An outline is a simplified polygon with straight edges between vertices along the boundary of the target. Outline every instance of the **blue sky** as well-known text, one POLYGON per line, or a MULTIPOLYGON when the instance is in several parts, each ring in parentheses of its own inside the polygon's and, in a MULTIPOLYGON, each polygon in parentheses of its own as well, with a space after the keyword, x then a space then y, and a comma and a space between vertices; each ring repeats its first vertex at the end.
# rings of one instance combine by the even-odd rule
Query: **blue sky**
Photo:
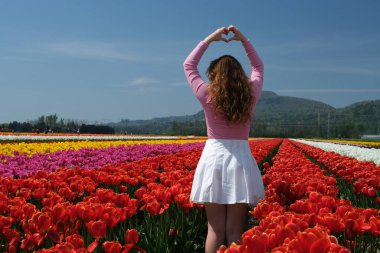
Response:
MULTIPOLYGON (((380 1, 265 1, 104 1, 93 0, 72 1, 0 1, 0 122, 32 120, 42 115, 56 114, 61 118, 87 120, 91 122, 118 121, 122 119, 148 119, 156 117, 188 115, 196 113, 202 109, 186 82, 182 66, 183 61, 197 43, 218 27, 234 24, 250 39, 265 64, 264 90, 273 91, 280 95, 309 98, 321 101, 336 107, 342 107, 358 101, 380 99, 380 20, 378 16, 380 9, 380 1)), ((222 54, 233 54, 249 70, 249 65, 244 50, 238 42, 220 43, 211 44, 202 59, 199 68, 203 76, 209 62, 222 54)))

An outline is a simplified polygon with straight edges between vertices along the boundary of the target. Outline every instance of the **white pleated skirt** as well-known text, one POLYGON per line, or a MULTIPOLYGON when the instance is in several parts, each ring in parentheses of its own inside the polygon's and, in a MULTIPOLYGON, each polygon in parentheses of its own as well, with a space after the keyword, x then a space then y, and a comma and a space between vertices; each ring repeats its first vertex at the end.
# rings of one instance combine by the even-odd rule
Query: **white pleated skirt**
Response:
POLYGON ((256 206, 265 196, 265 190, 260 171, 256 162, 250 150, 248 140, 228 139, 207 139, 195 172, 191 192, 190 199, 192 202, 201 204, 208 203, 229 204, 242 203, 246 203, 252 206, 256 206))

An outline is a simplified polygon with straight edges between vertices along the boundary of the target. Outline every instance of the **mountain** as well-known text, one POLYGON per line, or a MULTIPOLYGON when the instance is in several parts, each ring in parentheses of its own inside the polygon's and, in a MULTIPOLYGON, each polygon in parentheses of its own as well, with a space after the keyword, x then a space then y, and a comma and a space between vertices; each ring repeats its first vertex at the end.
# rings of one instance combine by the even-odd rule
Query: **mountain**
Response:
POLYGON ((288 96, 280 96, 273 92, 269 91, 263 91, 261 97, 257 106, 254 111, 255 119, 258 120, 280 120, 282 119, 286 121, 293 120, 301 120, 306 116, 318 111, 323 111, 334 110, 335 108, 329 105, 322 102, 317 101, 303 98, 292 97, 288 96))
POLYGON ((370 101, 364 101, 355 103, 346 107, 337 109, 336 112, 337 117, 340 117, 340 122, 345 122, 346 124, 350 123, 358 127, 358 131, 364 134, 380 134, 380 100, 372 100, 370 101))
MULTIPOLYGON (((250 136, 268 136, 291 137, 332 137, 357 138, 362 134, 376 134, 380 129, 380 100, 366 101, 359 102, 342 108, 335 108, 329 105, 319 101, 301 98, 286 96, 280 96, 273 92, 269 91, 263 91, 259 102, 254 112, 254 117, 251 127, 250 136)), ((207 135, 204 114, 203 110, 193 115, 180 116, 160 117, 147 120, 123 120, 117 123, 113 123, 107 124, 119 132, 154 134, 207 135)))

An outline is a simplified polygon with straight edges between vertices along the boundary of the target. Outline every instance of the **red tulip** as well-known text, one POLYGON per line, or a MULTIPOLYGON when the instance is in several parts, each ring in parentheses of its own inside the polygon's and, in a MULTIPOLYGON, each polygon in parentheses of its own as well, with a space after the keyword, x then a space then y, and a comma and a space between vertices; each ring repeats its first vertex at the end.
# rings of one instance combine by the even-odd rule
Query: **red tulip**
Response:
POLYGON ((84 240, 82 236, 78 234, 74 234, 74 235, 67 236, 65 240, 67 241, 65 242, 68 242, 72 244, 75 249, 79 249, 84 247, 84 240))
POLYGON ((232 243, 229 248, 224 252, 226 253, 240 253, 240 246, 235 243, 232 243))
POLYGON ((30 234, 26 234, 25 238, 21 241, 21 249, 27 250, 31 250, 36 246, 38 241, 36 237, 35 236, 30 234))
POLYGON ((102 221, 103 219, 106 223, 107 227, 112 228, 114 228, 117 224, 119 220, 119 217, 117 217, 116 212, 112 212, 114 213, 105 213, 102 217, 102 221))
POLYGON ((176 185, 171 186, 169 190, 171 193, 171 194, 175 196, 176 195, 181 194, 183 189, 181 185, 180 184, 176 184, 176 185))
POLYGON ((127 190, 127 186, 123 185, 121 185, 119 186, 120 192, 121 192, 125 193, 127 190))
POLYGON ((125 236, 125 240, 127 244, 136 244, 138 241, 138 231, 135 229, 128 229, 126 232, 125 236))
POLYGON ((117 241, 107 241, 103 243, 103 247, 105 251, 105 253, 120 253, 122 249, 122 245, 117 241))
POLYGON ((116 197, 114 192, 110 189, 104 189, 98 188, 96 191, 96 195, 97 195, 101 202, 105 203, 110 202, 114 202, 116 197))
POLYGON ((287 227, 280 227, 277 232, 277 228, 276 230, 276 235, 277 239, 281 244, 286 238, 293 239, 295 237, 295 233, 294 232, 291 228, 287 227))
POLYGON ((377 196, 376 195, 376 189, 373 187, 369 187, 367 191, 367 195, 371 197, 377 196))
POLYGON ((152 201, 148 203, 147 202, 146 208, 147 212, 151 214, 155 214, 155 215, 160 213, 160 203, 156 201, 152 201))
POLYGON ((378 217, 371 217, 370 220, 370 224, 371 230, 370 228, 371 233, 375 236, 379 236, 380 234, 380 218, 378 217))
POLYGON ((72 192, 78 193, 82 193, 84 189, 83 185, 79 182, 79 180, 75 182, 72 182, 69 187, 72 192))
POLYGON ((26 188, 21 188, 16 194, 16 196, 24 198, 26 200, 28 200, 30 198, 31 194, 31 190, 26 188))
POLYGON ((188 194, 178 194, 180 195, 176 195, 174 199, 178 204, 182 205, 186 204, 189 200, 189 198, 188 194))
POLYGON ((78 205, 76 209, 78 216, 83 220, 88 222, 91 221, 95 220, 97 216, 97 212, 95 208, 91 206, 87 205, 88 206, 82 205, 78 205))
POLYGON ((309 193, 309 198, 311 202, 316 203, 321 201, 322 195, 319 193, 314 191, 309 193))
POLYGON ((138 199, 142 199, 144 194, 148 193, 147 192, 147 191, 146 187, 141 187, 135 191, 135 195, 138 199))
POLYGON ((98 239, 104 237, 106 233, 106 224, 104 221, 100 220, 96 221, 91 221, 87 223, 86 222, 86 226, 89 231, 94 238, 98 239))
POLYGON ((330 196, 322 196, 321 201, 324 206, 329 208, 332 209, 336 209, 337 206, 334 198, 330 196))
POLYGON ((9 212, 9 216, 15 220, 17 221, 21 221, 21 220, 25 219, 25 214, 23 210, 24 209, 21 209, 15 206, 13 206, 8 209, 10 209, 9 212))
POLYGON ((50 216, 47 215, 43 213, 39 213, 37 220, 37 225, 36 223, 39 232, 45 232, 50 229, 52 225, 50 216))
POLYGON ((259 236, 253 235, 255 236, 249 237, 247 236, 243 238, 243 245, 247 246, 247 250, 248 252, 257 253, 266 253, 268 248, 269 240, 269 238, 267 234, 263 234, 259 236))
POLYGON ((0 216, 0 231, 6 228, 10 228, 12 224, 13 219, 10 217, 8 217, 0 216))
POLYGON ((64 206, 60 204, 58 204, 54 206, 52 211, 57 220, 60 221, 65 222, 67 219, 68 218, 67 213, 67 207, 64 206))
POLYGON ((4 237, 9 246, 13 246, 16 247, 20 241, 20 232, 16 230, 10 229, 4 229, 3 231, 4 237))
POLYGON ((329 240, 325 238, 320 238, 313 243, 312 244, 310 248, 310 253, 327 253, 329 251, 330 245, 331 244, 330 240, 329 240))
POLYGON ((173 237, 174 235, 174 230, 175 229, 171 228, 169 230, 169 237, 173 237))
POLYGON ((306 252, 308 252, 308 248, 309 250, 311 246, 317 239, 318 241, 318 238, 314 233, 310 232, 298 232, 297 237, 298 240, 301 246, 305 251, 306 252))
POLYGON ((228 248, 224 245, 221 245, 218 250, 217 253, 225 253, 227 249, 228 248))

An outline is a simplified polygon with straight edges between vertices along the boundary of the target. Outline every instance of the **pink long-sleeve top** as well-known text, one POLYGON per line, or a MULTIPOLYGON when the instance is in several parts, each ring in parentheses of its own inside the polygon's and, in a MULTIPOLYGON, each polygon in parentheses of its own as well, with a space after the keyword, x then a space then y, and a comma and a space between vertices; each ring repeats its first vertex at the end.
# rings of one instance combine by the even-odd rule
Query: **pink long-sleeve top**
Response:
POLYGON ((223 115, 215 114, 213 110, 213 106, 209 98, 208 87, 209 84, 202 80, 197 68, 199 62, 202 56, 208 47, 208 44, 204 41, 200 41, 198 44, 188 56, 183 64, 186 77, 191 88, 196 97, 200 102, 203 108, 205 114, 207 129, 207 134, 208 138, 223 139, 240 139, 247 140, 249 136, 250 125, 253 118, 253 111, 261 96, 263 83, 264 69, 263 63, 253 46, 247 39, 242 43, 250 62, 252 68, 250 78, 250 82, 252 86, 252 93, 254 100, 250 113, 251 117, 244 123, 231 123, 227 124, 227 122, 223 117, 223 115))

